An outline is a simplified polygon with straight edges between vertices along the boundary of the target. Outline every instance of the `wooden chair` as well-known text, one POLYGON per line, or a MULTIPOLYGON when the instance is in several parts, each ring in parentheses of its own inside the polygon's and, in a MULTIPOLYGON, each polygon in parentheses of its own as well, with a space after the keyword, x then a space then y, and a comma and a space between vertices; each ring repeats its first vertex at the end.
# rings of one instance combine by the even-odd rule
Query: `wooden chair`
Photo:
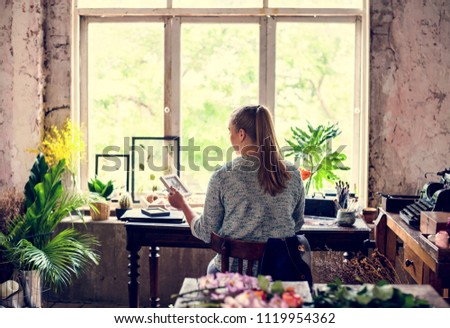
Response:
POLYGON ((266 243, 258 242, 248 242, 222 237, 212 231, 211 236, 211 248, 219 254, 221 255, 221 272, 225 272, 229 271, 229 257, 238 258, 238 273, 243 274, 243 264, 245 260, 247 263, 247 268, 245 274, 252 275, 253 267, 262 257, 266 243))

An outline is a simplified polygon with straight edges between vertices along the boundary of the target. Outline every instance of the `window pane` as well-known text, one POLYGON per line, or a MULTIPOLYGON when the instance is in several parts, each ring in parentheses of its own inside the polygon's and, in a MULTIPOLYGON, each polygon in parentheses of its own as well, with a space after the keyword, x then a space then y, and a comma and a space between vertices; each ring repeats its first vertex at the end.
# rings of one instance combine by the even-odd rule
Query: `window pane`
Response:
POLYGON ((89 80, 88 118, 89 166, 89 178, 94 175, 95 154, 107 151, 111 154, 129 153, 132 136, 163 136, 163 71, 164 67, 163 48, 163 40, 164 32, 162 24, 150 23, 104 23, 100 24, 90 23, 89 28, 88 68, 89 80))
POLYGON ((259 25, 253 24, 184 24, 182 28, 181 43, 181 111, 182 115, 181 130, 181 144, 186 146, 191 138, 195 147, 201 147, 195 152, 181 151, 181 163, 185 170, 180 173, 192 191, 206 191, 207 184, 215 166, 223 164, 234 154, 230 147, 228 128, 228 119, 232 110, 244 104, 256 104, 258 99, 259 35, 259 25), (217 158, 209 161, 207 156, 217 158), (209 151, 208 155, 204 156, 209 151))
POLYGON ((223 0, 219 1, 215 0, 173 0, 173 7, 176 8, 249 8, 262 7, 263 0, 223 0))
MULTIPOLYGON (((353 129, 354 83, 354 69, 355 28, 353 24, 277 23, 277 32, 276 91, 275 125, 281 145, 287 145, 285 139, 291 137, 290 127, 294 126, 305 129, 308 121, 315 126, 320 124, 337 123, 343 133, 333 140, 333 150, 340 146, 345 146, 344 153, 348 156, 345 165, 351 166, 352 160, 353 129)), ((344 180, 352 183, 350 171, 338 171, 338 175, 344 180)))
POLYGON ((166 8, 167 0, 125 0, 127 1, 121 0, 78 0, 78 8, 166 8))
POLYGON ((301 0, 303 1, 295 0, 269 0, 269 7, 277 8, 362 8, 363 4, 363 0, 301 0))

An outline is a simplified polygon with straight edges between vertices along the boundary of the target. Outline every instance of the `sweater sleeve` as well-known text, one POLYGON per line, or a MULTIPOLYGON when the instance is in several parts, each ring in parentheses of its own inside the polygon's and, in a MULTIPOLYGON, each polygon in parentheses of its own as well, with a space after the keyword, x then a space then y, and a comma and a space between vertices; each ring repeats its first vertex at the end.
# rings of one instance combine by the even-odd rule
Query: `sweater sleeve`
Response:
POLYGON ((210 242, 210 238, 211 232, 218 232, 223 222, 225 212, 221 192, 220 172, 216 171, 212 176, 209 182, 205 200, 205 204, 203 214, 195 218, 191 225, 191 229, 194 236, 206 242, 206 243, 210 242))

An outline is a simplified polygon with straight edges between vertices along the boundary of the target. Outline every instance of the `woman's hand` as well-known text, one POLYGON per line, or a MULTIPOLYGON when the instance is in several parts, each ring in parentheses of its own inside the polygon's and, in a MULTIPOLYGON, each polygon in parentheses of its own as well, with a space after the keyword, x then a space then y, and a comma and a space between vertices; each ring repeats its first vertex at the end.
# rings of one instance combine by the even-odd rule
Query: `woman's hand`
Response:
POLYGON ((183 196, 178 190, 171 186, 169 190, 168 200, 170 204, 174 207, 178 209, 182 209, 186 204, 186 202, 183 196))
POLYGON ((190 227, 193 220, 198 214, 194 212, 192 208, 190 206, 185 200, 183 196, 178 190, 171 186, 169 189, 168 202, 169 200, 170 205, 178 209, 182 210, 187 221, 190 227))

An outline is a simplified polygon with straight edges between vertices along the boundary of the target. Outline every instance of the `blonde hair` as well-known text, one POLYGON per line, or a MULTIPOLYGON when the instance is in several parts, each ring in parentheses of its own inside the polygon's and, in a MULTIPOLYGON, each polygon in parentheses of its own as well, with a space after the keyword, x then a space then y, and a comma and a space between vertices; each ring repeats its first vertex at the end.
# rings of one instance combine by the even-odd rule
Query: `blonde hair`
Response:
POLYGON ((233 111, 231 115, 231 122, 237 130, 243 129, 257 147, 257 156, 259 160, 258 179, 260 186, 268 193, 273 196, 283 191, 286 187, 287 182, 291 177, 282 158, 279 146, 275 134, 273 121, 270 111, 265 107, 260 105, 258 106, 244 106, 233 111))

